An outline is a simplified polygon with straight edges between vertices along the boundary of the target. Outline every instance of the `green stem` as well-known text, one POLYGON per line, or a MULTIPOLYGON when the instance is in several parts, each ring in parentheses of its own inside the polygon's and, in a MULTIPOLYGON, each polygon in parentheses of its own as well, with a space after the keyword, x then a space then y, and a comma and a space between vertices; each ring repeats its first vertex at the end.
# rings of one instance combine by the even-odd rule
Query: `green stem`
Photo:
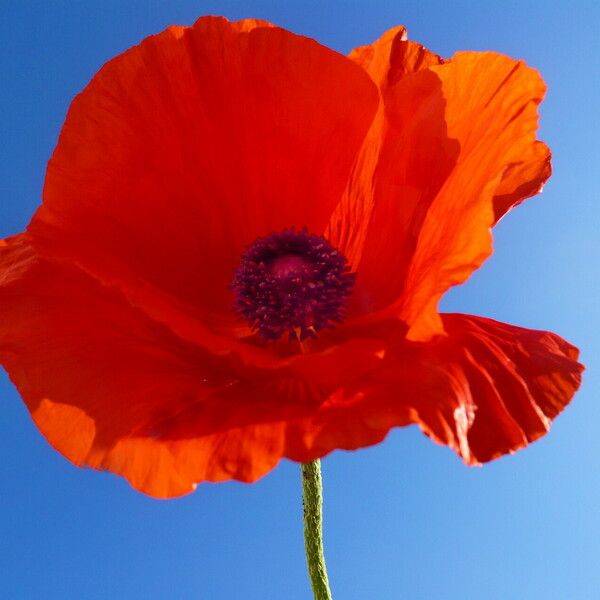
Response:
POLYGON ((322 481, 320 460, 316 460, 310 463, 302 464, 302 477, 305 547, 308 571, 310 577, 315 600, 332 600, 328 579, 323 547, 322 512, 322 481))

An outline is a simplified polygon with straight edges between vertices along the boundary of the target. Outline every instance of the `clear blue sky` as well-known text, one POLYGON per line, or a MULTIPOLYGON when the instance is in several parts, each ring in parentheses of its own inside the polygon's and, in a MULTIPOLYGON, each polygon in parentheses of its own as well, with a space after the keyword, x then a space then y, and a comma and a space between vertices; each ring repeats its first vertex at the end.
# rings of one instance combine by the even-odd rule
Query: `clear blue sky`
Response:
MULTIPOLYGON (((46 162, 52 152, 70 100, 108 58, 173 23, 190 24, 201 14, 222 14, 230 18, 261 17, 344 52, 371 41, 397 23, 408 25, 410 36, 446 57, 459 49, 496 50, 525 60, 540 70, 550 89, 542 110, 541 136, 553 149, 555 173, 542 194, 511 213, 496 230, 495 256, 466 285, 453 291, 443 302, 444 309, 485 315, 519 325, 554 330, 581 347, 587 370, 582 390, 546 438, 522 452, 479 469, 467 469, 450 450, 436 446, 414 429, 397 430, 377 447, 355 453, 335 453, 324 461, 327 557, 335 600, 538 600, 594 600, 600 597, 600 335, 598 266, 600 262, 599 45, 600 2, 592 1, 361 1, 130 1, 120 0, 54 1, 0 0, 0 237, 22 231, 39 201, 46 162)), ((181 500, 156 501, 133 491, 124 481, 112 475, 75 468, 47 445, 32 423, 12 384, 0 373, 0 597, 9 599, 190 599, 301 600, 310 598, 303 553, 298 465, 286 462, 257 484, 205 485, 181 500)))

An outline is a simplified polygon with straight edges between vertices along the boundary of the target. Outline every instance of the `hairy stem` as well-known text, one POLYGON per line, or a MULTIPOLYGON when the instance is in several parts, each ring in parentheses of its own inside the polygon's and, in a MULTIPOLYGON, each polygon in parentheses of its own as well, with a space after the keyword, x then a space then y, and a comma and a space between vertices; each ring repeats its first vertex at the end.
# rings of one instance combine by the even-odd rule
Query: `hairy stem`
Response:
POLYGON ((310 577, 315 600, 332 600, 328 579, 323 548, 322 481, 320 459, 309 463, 303 464, 301 468, 302 476, 304 527, 304 533, 305 547, 308 571, 310 577))

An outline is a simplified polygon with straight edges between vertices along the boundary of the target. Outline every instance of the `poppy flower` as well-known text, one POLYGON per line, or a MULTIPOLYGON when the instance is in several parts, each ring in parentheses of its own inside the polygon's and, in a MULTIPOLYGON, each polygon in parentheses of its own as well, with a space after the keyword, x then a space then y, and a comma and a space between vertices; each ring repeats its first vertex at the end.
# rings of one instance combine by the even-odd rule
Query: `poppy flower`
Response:
POLYGON ((451 447, 471 466, 513 452, 544 435, 580 384, 577 349, 553 333, 524 329, 477 316, 438 313, 437 303, 448 288, 465 281, 491 253, 491 228, 508 210, 539 191, 550 174, 550 149, 536 139, 537 109, 546 88, 538 73, 521 62, 490 52, 460 52, 448 61, 407 40, 404 28, 394 28, 377 41, 343 56, 311 40, 257 20, 235 22, 208 16, 191 27, 172 27, 109 61, 74 100, 48 167, 42 204, 25 232, 0 242, 0 358, 48 442, 75 464, 118 473, 136 489, 160 498, 189 493, 200 481, 257 480, 284 458, 307 463, 336 449, 356 449, 381 442, 392 427, 416 424, 434 441, 451 447))

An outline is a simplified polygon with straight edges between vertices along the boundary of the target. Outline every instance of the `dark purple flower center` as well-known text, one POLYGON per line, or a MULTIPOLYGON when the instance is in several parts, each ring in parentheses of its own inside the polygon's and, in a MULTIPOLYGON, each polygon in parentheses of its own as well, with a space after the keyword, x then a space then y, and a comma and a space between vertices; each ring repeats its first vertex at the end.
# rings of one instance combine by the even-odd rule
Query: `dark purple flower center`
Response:
POLYGON ((287 229, 256 240, 244 252, 233 277, 232 288, 235 294, 234 310, 248 321, 253 329, 258 331, 265 339, 275 340, 286 333, 303 339, 310 336, 314 337, 319 330, 333 327, 344 320, 346 306, 355 278, 344 256, 340 253, 323 237, 310 234, 305 230, 287 229))

